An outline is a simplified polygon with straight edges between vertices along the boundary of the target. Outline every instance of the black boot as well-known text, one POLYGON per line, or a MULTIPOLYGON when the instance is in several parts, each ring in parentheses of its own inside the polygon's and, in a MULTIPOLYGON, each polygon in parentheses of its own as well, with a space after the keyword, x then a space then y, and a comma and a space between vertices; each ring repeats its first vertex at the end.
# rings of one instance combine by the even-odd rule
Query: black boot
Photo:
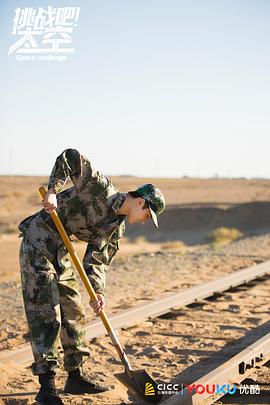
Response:
POLYGON ((90 381, 87 377, 83 375, 81 368, 77 368, 77 369, 68 373, 68 377, 64 390, 65 393, 76 394, 81 394, 85 393, 96 394, 104 392, 110 390, 110 388, 105 386, 100 386, 91 382, 90 381))
POLYGON ((43 405, 64 405, 64 404, 59 396, 56 388, 54 378, 55 380, 55 372, 50 370, 43 374, 39 375, 39 380, 41 387, 36 397, 35 398, 36 401, 43 405))

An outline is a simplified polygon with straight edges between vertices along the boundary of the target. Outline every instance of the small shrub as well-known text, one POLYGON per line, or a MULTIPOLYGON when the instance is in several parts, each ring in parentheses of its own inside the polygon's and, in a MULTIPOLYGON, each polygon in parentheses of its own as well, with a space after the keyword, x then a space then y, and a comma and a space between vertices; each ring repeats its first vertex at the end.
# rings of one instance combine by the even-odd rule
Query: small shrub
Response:
POLYGON ((161 244, 161 249, 164 250, 168 250, 181 249, 185 247, 185 245, 182 241, 178 240, 174 241, 168 241, 161 244))
POLYGON ((141 235, 142 236, 138 236, 134 239, 134 243, 139 244, 139 243, 143 243, 147 242, 147 241, 146 237, 141 235))
POLYGON ((208 233, 206 237, 207 241, 213 244, 224 243, 228 243, 238 239, 242 237, 243 233, 237 229, 233 228, 219 227, 212 231, 213 232, 208 233))

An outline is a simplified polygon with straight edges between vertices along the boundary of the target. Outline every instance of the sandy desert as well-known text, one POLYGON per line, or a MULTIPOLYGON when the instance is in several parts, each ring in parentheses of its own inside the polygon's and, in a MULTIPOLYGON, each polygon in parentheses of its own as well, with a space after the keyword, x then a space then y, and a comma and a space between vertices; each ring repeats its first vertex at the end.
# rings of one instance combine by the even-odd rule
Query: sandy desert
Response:
MULTIPOLYGON (((109 315, 141 303, 177 292, 270 259, 270 181, 261 179, 196 179, 190 178, 168 179, 151 179, 123 176, 110 178, 120 191, 134 190, 138 185, 152 181, 163 191, 167 202, 167 209, 160 218, 160 228, 156 231, 152 224, 127 226, 126 235, 120 245, 120 250, 107 275, 106 308, 109 315), (221 228, 239 231, 235 239, 229 231, 228 237, 218 240, 213 237, 213 231, 221 228)), ((144 368, 158 381, 168 382, 173 380, 190 383, 211 369, 215 353, 220 351, 219 362, 228 355, 225 348, 233 342, 240 348, 243 341, 254 328, 264 328, 270 320, 269 291, 270 284, 267 279, 263 286, 256 282, 248 292, 241 288, 233 295, 229 293, 220 297, 214 308, 212 301, 199 303, 197 307, 188 307, 170 316, 141 322, 118 332, 135 368, 144 368)), ((38 187, 47 184, 47 177, 0 176, 0 256, 0 355, 6 350, 15 350, 30 341, 22 303, 18 257, 19 242, 17 225, 20 220, 41 208, 38 187)), ((102 395, 73 396, 61 394, 65 404, 121 405, 142 402, 128 396, 126 390, 114 377, 114 373, 121 371, 121 365, 107 336, 103 336, 90 340, 89 344, 91 355, 84 368, 93 379, 105 382, 112 387, 111 391, 102 395)), ((34 398, 38 388, 38 382, 29 369, 30 363, 22 365, 0 363, 0 404, 35 404, 34 398)), ((88 322, 95 318, 88 302, 88 297, 81 284, 81 292, 88 322)), ((269 389, 269 370, 266 366, 258 377, 266 393, 269 389)), ((62 365, 57 373, 57 385, 61 393, 66 378, 62 365)), ((74 241, 75 249, 82 258, 85 248, 85 243, 74 241)), ((241 397, 236 403, 256 403, 249 398, 241 397)), ((270 397, 263 399, 260 403, 270 403, 270 397)))

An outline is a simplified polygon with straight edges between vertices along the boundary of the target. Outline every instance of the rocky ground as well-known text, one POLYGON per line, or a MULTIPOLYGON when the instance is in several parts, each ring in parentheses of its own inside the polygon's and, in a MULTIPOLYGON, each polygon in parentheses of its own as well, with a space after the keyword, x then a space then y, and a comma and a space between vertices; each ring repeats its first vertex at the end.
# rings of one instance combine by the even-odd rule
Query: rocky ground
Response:
MULTIPOLYGON (((267 259, 267 248, 270 243, 270 236, 260 236, 239 241, 226 247, 218 247, 214 249, 208 246, 204 246, 169 252, 161 251, 136 255, 131 257, 118 259, 112 265, 107 275, 106 297, 107 301, 107 311, 110 313, 127 308, 149 299, 156 298, 163 294, 187 288, 204 281, 213 279, 217 277, 262 261, 267 259)), ((28 335, 22 300, 21 285, 18 272, 15 280, 0 282, 0 349, 9 349, 28 340, 28 335)), ((87 322, 94 318, 88 303, 89 298, 81 284, 80 289, 86 310, 87 322)))
MULTIPOLYGON (((248 289, 244 287, 234 294, 227 293, 221 296, 217 302, 209 301, 197 306, 184 309, 175 314, 148 321, 119 332, 120 338, 125 346, 135 368, 146 368, 158 381, 169 382, 173 378, 182 383, 190 383, 210 370, 216 353, 226 346, 216 361, 223 361, 231 352, 230 346, 232 342, 247 335, 249 331, 270 321, 270 311, 269 300, 270 282, 266 280, 248 289)), ((226 246, 200 246, 172 251, 141 254, 127 258, 121 258, 115 261, 107 275, 107 312, 113 313, 163 295, 182 290, 201 283, 269 259, 270 255, 270 235, 262 235, 243 239, 226 246)), ((72 397, 63 394, 65 404, 83 404, 112 405, 127 404, 131 401, 122 385, 113 377, 113 373, 122 371, 122 367, 117 359, 112 346, 107 337, 100 337, 89 342, 92 356, 86 365, 86 370, 94 377, 115 387, 105 395, 72 397)), ((9 349, 26 342, 28 337, 22 302, 19 278, 9 281, 3 281, 0 286, 0 341, 1 349, 9 349)), ((38 384, 27 366, 1 365, 0 400, 4 404, 33 404, 38 384)), ((94 318, 89 306, 87 296, 81 286, 83 301, 85 305, 88 321, 94 318)), ((58 374, 58 387, 63 386, 65 375, 62 367, 58 374)), ((235 350, 240 349, 242 342, 235 345, 235 350)))

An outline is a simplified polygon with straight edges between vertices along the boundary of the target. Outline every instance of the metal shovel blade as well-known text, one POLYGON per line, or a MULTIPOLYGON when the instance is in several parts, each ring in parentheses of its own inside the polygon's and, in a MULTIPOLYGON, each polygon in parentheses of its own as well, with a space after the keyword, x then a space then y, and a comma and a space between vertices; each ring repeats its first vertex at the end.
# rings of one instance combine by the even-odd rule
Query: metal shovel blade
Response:
POLYGON ((162 394, 158 394, 158 384, 152 378, 145 370, 131 370, 115 374, 115 377, 130 390, 133 394, 149 403, 155 403, 155 404, 160 402, 162 398, 162 394))

